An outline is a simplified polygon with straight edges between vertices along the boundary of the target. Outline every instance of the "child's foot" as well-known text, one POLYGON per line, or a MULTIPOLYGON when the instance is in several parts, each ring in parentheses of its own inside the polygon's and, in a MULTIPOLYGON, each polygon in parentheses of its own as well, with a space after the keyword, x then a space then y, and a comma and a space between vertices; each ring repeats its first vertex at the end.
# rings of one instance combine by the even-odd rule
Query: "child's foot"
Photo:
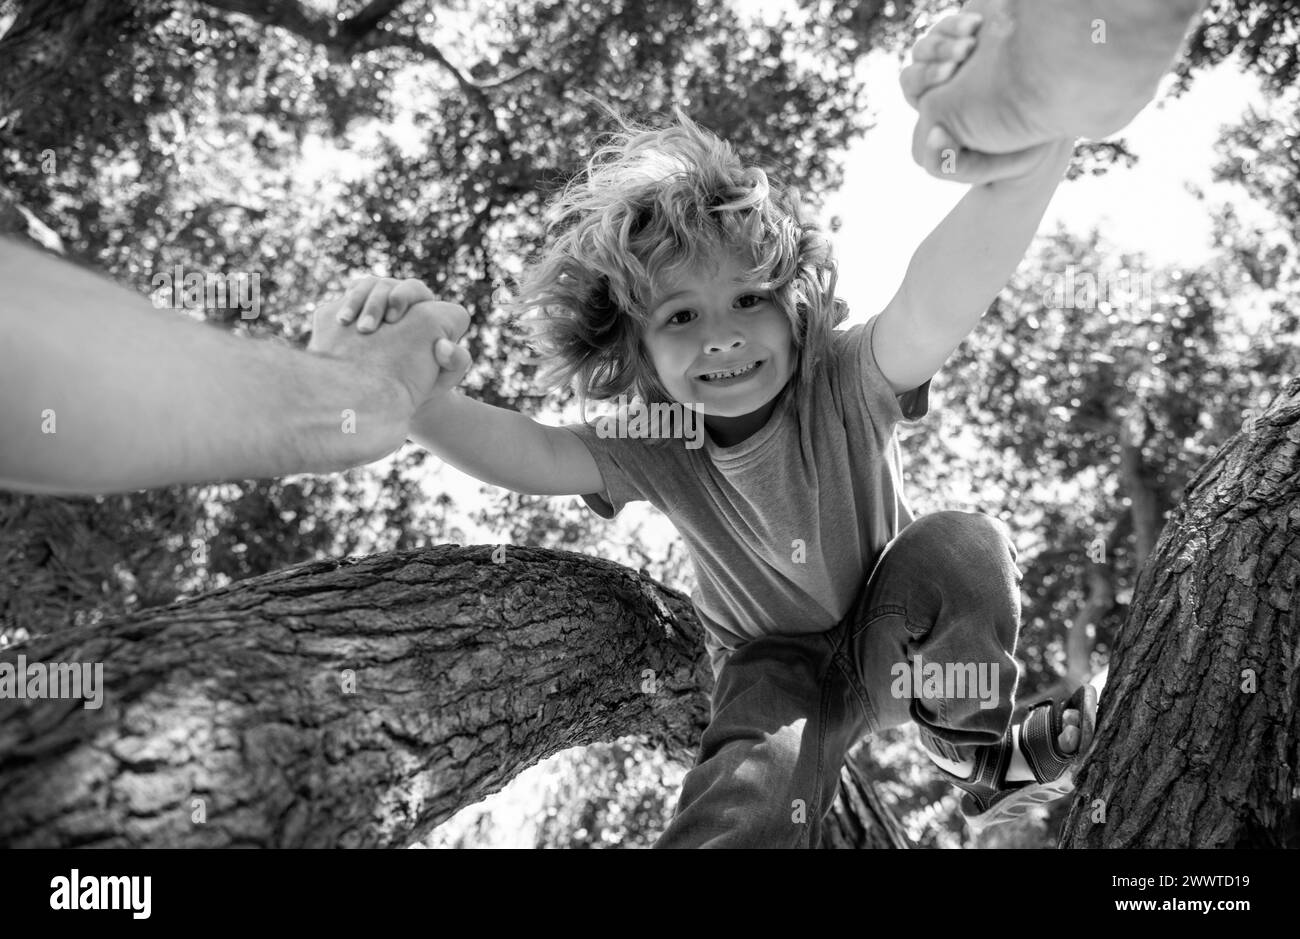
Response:
MULTIPOLYGON (((1080 724, 1080 712, 1073 708, 1064 710, 1062 718, 1065 727, 1057 740, 1058 746, 1062 753, 1069 754, 1077 753, 1081 737, 1080 724)), ((1034 780, 1034 776, 1020 748, 1020 724, 1011 727, 1013 748, 1011 762, 1006 773, 1007 782, 1034 780)), ((953 761, 927 750, 927 755, 942 769, 965 780, 969 780, 974 768, 974 760, 970 759, 960 762, 953 761)))
POLYGON ((1092 745, 1097 708, 1097 688, 1088 683, 1075 691, 1067 701, 1047 700, 1035 705, 1020 723, 1010 726, 1000 743, 977 748, 973 759, 959 762, 949 760, 927 749, 927 753, 954 784, 967 792, 961 802, 962 813, 973 831, 1019 817, 1035 805, 1053 801, 1073 791, 1074 772, 1092 745))

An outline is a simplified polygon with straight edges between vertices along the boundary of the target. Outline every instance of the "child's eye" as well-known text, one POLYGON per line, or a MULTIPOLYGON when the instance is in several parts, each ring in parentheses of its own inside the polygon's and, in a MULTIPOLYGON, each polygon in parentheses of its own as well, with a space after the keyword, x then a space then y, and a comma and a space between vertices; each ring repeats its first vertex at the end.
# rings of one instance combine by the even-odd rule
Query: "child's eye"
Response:
MULTIPOLYGON (((742 309, 753 309, 767 298, 761 295, 747 294, 738 298, 737 302, 742 304, 742 309), (755 303, 745 305, 742 303, 746 300, 751 300, 755 303)), ((684 324, 677 321, 677 317, 686 314, 692 314, 691 310, 687 309, 678 311, 670 316, 665 320, 665 325, 680 325, 684 324)))

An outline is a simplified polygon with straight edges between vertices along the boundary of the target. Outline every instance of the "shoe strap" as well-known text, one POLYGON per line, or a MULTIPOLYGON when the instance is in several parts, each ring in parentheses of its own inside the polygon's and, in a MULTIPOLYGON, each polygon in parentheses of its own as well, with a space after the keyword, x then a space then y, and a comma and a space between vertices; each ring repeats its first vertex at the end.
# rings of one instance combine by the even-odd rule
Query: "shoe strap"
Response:
POLYGON ((996 796, 1004 790, 1018 788, 1029 783, 1007 783, 1005 777, 1011 761, 1012 751, 1011 729, 1009 727, 999 744, 979 746, 975 749, 973 770, 970 778, 964 779, 940 767, 936 767, 947 777, 951 784, 967 792, 981 813, 986 810, 996 796))
MULTIPOLYGON (((987 810, 1000 794, 1034 784, 1055 781, 1068 769, 1077 754, 1064 754, 1057 748, 1056 741, 1064 726, 1063 713, 1067 707, 1082 708, 1082 688, 1065 703, 1050 699, 1033 706, 1020 725, 1019 747, 1034 778, 1033 783, 1029 780, 1010 782, 1006 780, 1013 753, 1013 725, 1009 725, 1000 743, 976 748, 973 774, 966 780, 940 768, 952 784, 968 792, 981 813, 987 810)), ((933 744, 944 742, 927 734, 923 727, 921 736, 923 745, 931 744, 928 748, 942 756, 947 755, 933 744)))
POLYGON ((1007 784, 1006 774, 1009 769, 1013 753, 1012 740, 1012 730, 1009 726, 998 746, 990 746, 981 748, 976 759, 974 772, 967 790, 981 812, 985 811, 999 793, 1008 788, 1018 788, 1018 784, 1007 784))
POLYGON ((1041 703, 1032 710, 1021 725, 1020 740, 1020 749, 1037 782, 1046 782, 1058 779, 1067 769, 1076 755, 1063 753, 1057 748, 1056 740, 1063 728, 1063 707, 1058 702, 1049 700, 1041 703))

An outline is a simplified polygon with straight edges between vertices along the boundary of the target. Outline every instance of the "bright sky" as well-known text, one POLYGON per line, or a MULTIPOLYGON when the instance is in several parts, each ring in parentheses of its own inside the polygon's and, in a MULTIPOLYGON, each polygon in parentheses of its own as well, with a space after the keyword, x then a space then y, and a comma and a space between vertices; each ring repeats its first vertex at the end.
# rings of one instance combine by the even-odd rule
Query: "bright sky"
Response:
MULTIPOLYGON (((1140 159, 1132 170, 1117 168, 1100 177, 1085 177, 1061 185, 1039 231, 1051 231, 1059 224, 1082 233, 1094 224, 1120 249, 1146 252, 1155 264, 1196 264, 1211 253, 1208 209, 1186 189, 1189 182, 1202 187, 1212 201, 1231 201, 1241 192, 1227 185, 1210 183, 1213 148, 1221 124, 1236 122, 1248 104, 1262 101, 1257 81, 1230 65, 1198 76, 1185 97, 1147 108, 1122 135, 1140 159)), ((870 56, 866 72, 870 100, 877 113, 877 126, 849 150, 844 188, 828 201, 826 216, 839 215, 844 225, 834 239, 841 264, 840 293, 852 310, 851 323, 862 321, 884 308, 899 287, 913 251, 969 188, 929 177, 911 161, 910 150, 914 115, 897 84, 898 64, 891 55, 870 56)))

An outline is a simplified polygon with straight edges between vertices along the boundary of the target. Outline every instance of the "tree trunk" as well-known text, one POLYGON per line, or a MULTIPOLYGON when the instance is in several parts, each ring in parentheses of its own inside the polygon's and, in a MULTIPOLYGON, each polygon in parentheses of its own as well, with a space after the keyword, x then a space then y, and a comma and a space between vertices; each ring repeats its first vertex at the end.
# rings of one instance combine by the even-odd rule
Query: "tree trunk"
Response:
POLYGON ((1115 521, 1103 543, 1103 552, 1099 560, 1089 550, 1083 573, 1085 599, 1076 612, 1066 636, 1066 686, 1074 688, 1086 681, 1091 670, 1091 657, 1101 623, 1115 608, 1114 552, 1131 526, 1131 515, 1126 513, 1115 521))
MULTIPOLYGON (((561 749, 643 733, 690 766, 708 716, 712 677, 702 652, 702 632, 687 598, 619 565, 578 554, 534 548, 448 546, 354 560, 307 563, 105 625, 67 629, 0 653, 0 663, 103 663, 102 706, 88 710, 81 700, 0 700, 0 846, 406 846, 462 808, 500 789, 521 770, 561 749)), ((844 846, 876 844, 880 804, 858 770, 851 804, 833 822, 844 846)))
POLYGON ((1130 499, 1135 551, 1135 568, 1139 570, 1145 568, 1161 529, 1159 496, 1143 453, 1143 444, 1146 438, 1147 417, 1141 406, 1135 406, 1135 410, 1121 420, 1119 428, 1119 443, 1121 475, 1120 491, 1130 499), (1133 431, 1134 426, 1142 428, 1141 432, 1133 431))
POLYGON ((850 751, 840 774, 840 785, 833 804, 823 823, 822 848, 885 849, 901 849, 910 847, 910 841, 900 821, 876 791, 871 780, 878 768, 867 741, 863 739, 850 751))
POLYGON ((1189 482, 1184 502, 1173 514, 1138 581, 1126 623, 1116 640, 1092 758, 1083 767, 1062 842, 1065 847, 1300 847, 1300 815, 1297 811, 1300 722, 1297 675, 1299 613, 1296 598, 1300 551, 1300 379, 1293 379, 1262 417, 1250 422, 1189 482))

